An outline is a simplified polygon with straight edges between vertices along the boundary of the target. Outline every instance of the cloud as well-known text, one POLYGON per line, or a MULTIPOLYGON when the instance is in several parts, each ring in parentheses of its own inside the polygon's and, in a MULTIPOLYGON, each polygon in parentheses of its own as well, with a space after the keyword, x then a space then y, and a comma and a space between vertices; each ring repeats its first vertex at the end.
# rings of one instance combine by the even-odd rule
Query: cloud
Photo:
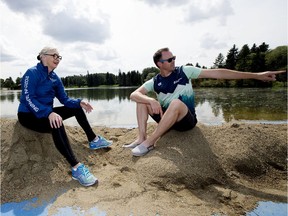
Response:
POLYGON ((60 12, 46 19, 43 26, 43 33, 50 36, 55 39, 61 42, 73 42, 77 41, 97 43, 99 44, 104 43, 105 40, 110 37, 110 28, 109 21, 106 19, 94 21, 89 20, 86 18, 80 17, 76 18, 71 16, 71 15, 64 12, 60 12))
POLYGON ((213 35, 209 34, 206 34, 201 41, 201 48, 208 49, 221 49, 227 47, 227 44, 221 40, 216 39, 213 35))
POLYGON ((231 0, 211 0, 213 1, 204 0, 200 1, 194 0, 186 10, 187 14, 186 19, 187 22, 193 23, 197 23, 197 22, 206 20, 218 17, 221 25, 225 25, 227 16, 234 14, 230 1, 231 0))
POLYGON ((5 53, 2 51, 1 50, 1 55, 0 62, 10 62, 18 59, 18 58, 14 56, 7 53, 5 53))
POLYGON ((80 8, 75 2, 67 2, 67 4, 64 4, 65 2, 60 3, 56 6, 52 4, 51 5, 52 1, 45 0, 41 0, 41 3, 37 0, 27 0, 23 1, 13 0, 3 0, 10 9, 16 12, 22 13, 29 16, 35 15, 38 18, 42 19, 42 30, 45 35, 47 35, 60 42, 66 42, 68 43, 73 42, 82 41, 100 44, 104 43, 106 39, 110 38, 110 25, 108 17, 100 11, 97 11, 98 18, 90 19, 88 17, 78 16, 80 8))
MULTIPOLYGON (((168 7, 170 6, 174 7, 177 6, 181 7, 182 11, 183 11, 184 21, 193 24, 198 23, 202 21, 209 20, 213 18, 218 18, 220 25, 226 25, 226 22, 227 16, 234 14, 233 8, 232 8, 230 0, 177 0, 179 1, 171 0, 138 0, 144 2, 152 6, 159 6, 157 7, 164 6, 168 7)), ((159 10, 161 10, 160 7, 159 10)), ((170 14, 173 15, 173 13, 170 14)))
POLYGON ((57 69, 57 72, 61 77, 79 74, 85 75, 88 71, 91 73, 109 72, 112 73, 116 72, 122 62, 119 62, 119 55, 115 52, 113 48, 106 45, 100 45, 88 43, 78 42, 80 43, 73 43, 65 45, 65 47, 59 49, 60 55, 62 55, 63 59, 61 63, 57 69))
POLYGON ((11 45, 9 46, 9 42, 7 40, 3 35, 1 35, 0 40, 0 49, 1 53, 0 58, 0 62, 11 62, 17 60, 18 58, 17 56, 13 54, 13 52, 9 47, 11 47, 11 45))
POLYGON ((139 0, 142 1, 152 6, 159 6, 164 5, 169 6, 173 5, 173 6, 177 5, 175 6, 183 5, 189 2, 189 0, 176 0, 178 1, 172 0, 139 0))
POLYGON ((16 0, 2 0, 12 11, 19 12, 29 16, 30 15, 47 13, 45 12, 50 10, 49 9, 53 6, 54 2, 49 0, 40 0, 42 1, 34 0, 20 0, 22 1, 16 0))

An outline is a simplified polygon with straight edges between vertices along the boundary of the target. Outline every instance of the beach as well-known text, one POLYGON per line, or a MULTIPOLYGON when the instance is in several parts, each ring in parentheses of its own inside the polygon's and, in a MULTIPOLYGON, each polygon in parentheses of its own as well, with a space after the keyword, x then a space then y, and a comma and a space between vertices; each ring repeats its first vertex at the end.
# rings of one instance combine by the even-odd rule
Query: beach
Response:
MULTIPOLYGON (((199 123, 194 129, 185 132, 169 131, 156 142, 155 149, 142 157, 133 157, 129 149, 123 149, 123 145, 133 142, 137 136, 137 128, 121 128, 93 127, 95 132, 114 142, 111 148, 95 150, 90 150, 86 136, 80 127, 72 126, 65 126, 73 150, 79 161, 84 163, 99 180, 98 186, 83 187, 76 181, 71 179, 71 169, 66 161, 55 148, 51 135, 34 132, 21 126, 17 120, 1 118, 1 203, 18 202, 36 197, 40 198, 38 204, 56 195, 58 196, 48 214, 53 215, 60 206, 78 206, 84 211, 95 206, 110 215, 214 215, 243 215, 255 208, 257 201, 269 201, 287 203, 287 124, 258 124, 235 122, 214 126, 210 126, 199 123)), ((154 129, 157 123, 148 123, 148 136, 154 129)))

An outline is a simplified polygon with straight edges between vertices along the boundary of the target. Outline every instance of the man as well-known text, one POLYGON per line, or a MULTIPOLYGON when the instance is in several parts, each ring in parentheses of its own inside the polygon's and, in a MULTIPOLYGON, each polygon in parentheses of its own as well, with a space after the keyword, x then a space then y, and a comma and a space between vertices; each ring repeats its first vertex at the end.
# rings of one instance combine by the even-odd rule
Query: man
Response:
POLYGON ((194 94, 191 82, 191 79, 202 78, 229 79, 255 79, 265 81, 276 81, 276 74, 286 72, 284 71, 275 71, 256 73, 247 72, 243 73, 238 71, 225 69, 221 68, 217 69, 204 69, 188 66, 175 67, 175 61, 176 57, 170 52, 169 48, 162 48, 157 51, 153 57, 154 62, 161 72, 145 83, 140 87, 130 94, 130 98, 137 103, 137 109, 136 107, 139 135, 137 139, 129 145, 124 145, 123 147, 132 149, 132 154, 135 156, 143 156, 153 149, 156 141, 166 132, 170 129, 174 129, 180 131, 185 131, 194 128, 197 122, 194 105, 194 94), (147 139, 147 132, 146 134, 148 116, 150 115, 158 124, 154 132, 147 139), (147 93, 152 91, 156 92, 158 100, 147 96, 147 93))

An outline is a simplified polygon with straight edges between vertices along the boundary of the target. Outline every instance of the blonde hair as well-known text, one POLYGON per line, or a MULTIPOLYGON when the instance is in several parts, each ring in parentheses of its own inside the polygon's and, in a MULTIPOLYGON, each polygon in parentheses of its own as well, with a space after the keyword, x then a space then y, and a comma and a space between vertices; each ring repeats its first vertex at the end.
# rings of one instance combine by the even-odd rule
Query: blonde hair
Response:
POLYGON ((39 53, 37 57, 37 60, 41 60, 42 56, 45 54, 46 54, 51 51, 55 53, 59 53, 58 52, 57 48, 51 47, 47 47, 49 46, 45 47, 39 52, 39 53))

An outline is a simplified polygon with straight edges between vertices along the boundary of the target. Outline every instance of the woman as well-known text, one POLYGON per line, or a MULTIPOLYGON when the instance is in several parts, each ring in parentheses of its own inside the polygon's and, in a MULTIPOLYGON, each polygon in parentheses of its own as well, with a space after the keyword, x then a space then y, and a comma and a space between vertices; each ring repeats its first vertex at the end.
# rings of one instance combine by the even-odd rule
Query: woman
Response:
POLYGON ((79 181, 82 185, 87 186, 93 185, 98 182, 97 178, 89 172, 88 168, 77 160, 72 150, 63 124, 63 120, 75 116, 79 124, 86 133, 89 143, 89 147, 92 149, 106 148, 113 143, 94 133, 87 119, 83 109, 88 113, 92 111, 92 106, 88 103, 80 99, 72 99, 68 97, 65 91, 61 80, 54 71, 62 59, 62 58, 56 48, 48 47, 44 47, 40 52, 37 58, 40 62, 35 66, 27 70, 21 81, 22 93, 20 99, 20 104, 18 110, 18 118, 21 125, 35 131, 43 133, 51 133, 56 147, 60 153, 64 156, 72 168, 72 178, 79 181), (53 107, 53 101, 55 97, 65 106, 53 107))

